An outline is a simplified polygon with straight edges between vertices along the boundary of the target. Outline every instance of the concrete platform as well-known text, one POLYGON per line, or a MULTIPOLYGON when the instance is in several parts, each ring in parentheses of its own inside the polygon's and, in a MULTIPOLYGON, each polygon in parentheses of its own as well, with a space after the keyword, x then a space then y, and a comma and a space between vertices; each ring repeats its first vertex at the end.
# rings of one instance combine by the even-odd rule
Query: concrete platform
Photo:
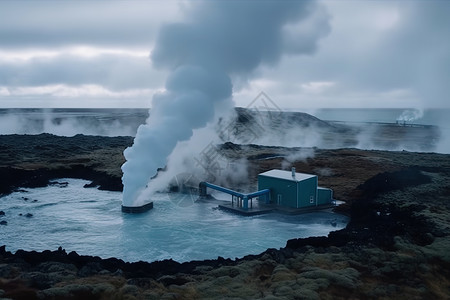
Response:
POLYGON ((295 208, 279 206, 274 204, 259 204, 256 206, 251 207, 247 209, 242 208, 235 205, 233 206, 230 204, 222 204, 218 205, 219 208, 224 210, 230 212, 242 215, 249 216, 264 214, 269 213, 277 213, 289 215, 294 215, 311 212, 317 211, 324 210, 336 207, 336 205, 332 203, 332 204, 321 205, 309 207, 301 208, 295 208))
POLYGON ((153 202, 151 202, 141 206, 123 206, 122 204, 121 208, 122 212, 127 213, 142 213, 147 211, 153 208, 153 202))
POLYGON ((233 206, 230 204, 220 204, 218 207, 223 210, 242 215, 249 216, 264 214, 269 213, 275 211, 275 208, 271 207, 254 207, 246 209, 245 209, 241 207, 233 206))
POLYGON ((317 211, 324 210, 336 207, 337 206, 333 203, 330 204, 320 205, 308 207, 300 208, 295 208, 279 206, 276 207, 276 212, 289 215, 293 215, 311 212, 317 211))
POLYGON ((245 216, 250 216, 263 214, 270 213, 277 213, 289 215, 293 215, 311 212, 316 211, 325 210, 333 208, 337 206, 337 200, 332 199, 334 201, 328 204, 301 208, 293 208, 284 206, 280 206, 275 204, 267 204, 263 202, 257 201, 250 202, 248 209, 243 209, 245 208, 238 206, 235 202, 233 206, 230 201, 221 199, 222 200, 217 199, 210 195, 199 197, 195 202, 213 203, 218 205, 218 208, 228 212, 234 213, 245 216))

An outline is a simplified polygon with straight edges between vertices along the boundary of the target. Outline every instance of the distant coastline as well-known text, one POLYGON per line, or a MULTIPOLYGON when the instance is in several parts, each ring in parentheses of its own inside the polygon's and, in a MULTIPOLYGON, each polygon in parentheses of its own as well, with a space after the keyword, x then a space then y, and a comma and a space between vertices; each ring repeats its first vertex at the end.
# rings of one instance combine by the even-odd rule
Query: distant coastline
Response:
MULTIPOLYGON (((441 126, 445 124, 446 117, 450 114, 450 108, 428 108, 424 109, 406 108, 319 108, 315 109, 307 108, 288 108, 279 110, 282 112, 305 112, 325 121, 368 122, 395 123, 404 112, 413 111, 418 111, 423 115, 414 120, 414 123, 422 125, 432 125, 441 126)), ((94 114, 115 116, 134 115, 141 116, 148 115, 150 108, 0 108, 0 118, 5 115, 11 114, 28 115, 47 113, 64 116, 96 115, 94 114)))

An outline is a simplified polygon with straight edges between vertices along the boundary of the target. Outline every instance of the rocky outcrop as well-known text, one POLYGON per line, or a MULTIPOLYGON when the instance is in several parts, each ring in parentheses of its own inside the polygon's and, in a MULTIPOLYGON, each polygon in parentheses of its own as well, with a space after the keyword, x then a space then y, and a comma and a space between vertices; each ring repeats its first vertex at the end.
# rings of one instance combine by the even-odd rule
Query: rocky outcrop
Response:
POLYGON ((0 194, 7 194, 20 187, 39 187, 46 186, 52 179, 63 178, 78 178, 93 181, 88 187, 98 187, 106 190, 121 191, 123 187, 121 181, 121 173, 120 166, 124 163, 123 150, 132 144, 132 137, 105 137, 77 135, 73 137, 61 137, 48 134, 38 135, 6 135, 0 136, 0 194))
POLYGON ((17 189, 23 187, 34 188, 47 186, 51 180, 62 178, 75 178, 89 180, 92 182, 85 187, 96 187, 102 190, 121 191, 123 188, 122 183, 120 178, 103 172, 96 171, 89 167, 82 165, 72 165, 58 168, 58 169, 41 168, 35 169, 25 169, 10 167, 0 168, 0 194, 8 194, 17 189))

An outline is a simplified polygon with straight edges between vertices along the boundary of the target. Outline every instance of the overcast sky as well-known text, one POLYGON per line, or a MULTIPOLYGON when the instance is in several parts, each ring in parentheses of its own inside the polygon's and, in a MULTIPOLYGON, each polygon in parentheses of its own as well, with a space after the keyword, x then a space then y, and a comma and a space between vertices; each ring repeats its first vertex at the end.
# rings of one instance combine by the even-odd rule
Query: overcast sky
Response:
MULTIPOLYGON (((304 20, 285 29, 285 34, 290 36, 290 44, 283 45, 286 49, 279 62, 260 66, 247 76, 232 76, 233 82, 234 100, 237 106, 246 106, 263 90, 278 106, 284 108, 365 107, 392 107, 407 108, 450 107, 450 1, 332 1, 319 1, 321 7, 304 20), (314 43, 307 41, 314 38, 314 43)), ((94 1, 10 1, 0 0, 0 107, 150 107, 152 95, 156 92, 163 90, 168 71, 151 65, 150 54, 155 44, 160 26, 169 23, 186 21, 190 5, 202 5, 201 1, 94 1)))

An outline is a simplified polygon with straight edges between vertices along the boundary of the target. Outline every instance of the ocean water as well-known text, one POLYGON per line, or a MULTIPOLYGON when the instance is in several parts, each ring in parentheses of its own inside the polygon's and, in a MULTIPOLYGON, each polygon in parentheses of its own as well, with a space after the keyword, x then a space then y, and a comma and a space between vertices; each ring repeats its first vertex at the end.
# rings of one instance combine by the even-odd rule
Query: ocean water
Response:
MULTIPOLYGON (((429 125, 436 126, 440 136, 437 139, 431 138, 433 146, 429 148, 416 147, 422 142, 416 141, 416 144, 407 143, 403 143, 399 140, 400 146, 392 148, 381 147, 372 141, 378 137, 372 135, 370 131, 364 131, 363 135, 358 136, 358 145, 354 148, 367 149, 392 150, 396 151, 403 150, 418 152, 423 151, 450 154, 450 123, 449 119, 450 113, 450 108, 436 109, 426 109, 422 110, 416 109, 335 109, 320 109, 313 112, 315 116, 322 120, 343 122, 352 125, 362 127, 361 125, 369 123, 370 126, 379 123, 397 123, 403 125, 429 125)), ((430 141, 430 136, 423 136, 421 141, 430 141)))
POLYGON ((249 254, 258 254, 269 248, 277 248, 284 247, 288 239, 312 236, 325 236, 331 231, 338 230, 345 227, 348 221, 348 217, 330 212, 317 212, 293 216, 274 214, 246 217, 233 214, 217 209, 217 204, 207 203, 198 203, 182 194, 158 194, 153 197, 154 209, 142 214, 125 214, 121 212, 121 193, 97 190, 92 188, 82 188, 87 181, 76 179, 61 179, 47 187, 22 190, 0 198, 0 206, 5 215, 0 217, 0 221, 7 221, 7 225, 0 225, 1 242, 9 252, 20 249, 40 251, 62 247, 68 251, 75 251, 83 255, 94 255, 104 258, 115 257, 128 261, 152 261, 172 258, 180 262, 195 260, 213 259, 219 256, 226 258, 242 257, 249 254))
POLYGON ((361 108, 324 108, 313 111, 312 114, 318 118, 323 120, 344 122, 367 123, 395 123, 397 122, 409 124, 431 125, 450 128, 450 122, 448 122, 448 117, 450 114, 450 109, 423 109, 425 110, 410 108, 373 108, 369 109, 361 108))

